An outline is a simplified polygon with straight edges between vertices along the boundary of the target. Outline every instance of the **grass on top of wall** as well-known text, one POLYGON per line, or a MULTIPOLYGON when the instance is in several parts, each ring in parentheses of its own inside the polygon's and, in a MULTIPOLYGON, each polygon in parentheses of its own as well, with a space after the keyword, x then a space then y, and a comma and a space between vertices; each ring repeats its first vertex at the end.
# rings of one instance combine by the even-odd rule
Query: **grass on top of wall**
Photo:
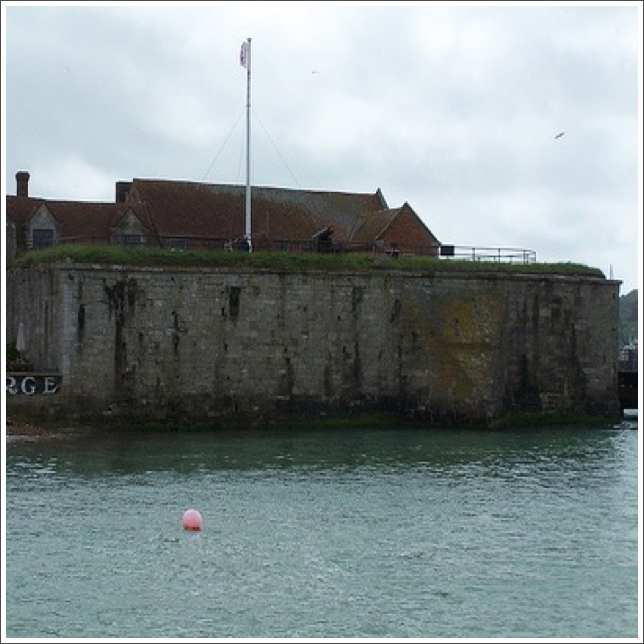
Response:
POLYGON ((328 271, 354 271, 363 272, 376 271, 429 272, 484 272, 546 274, 573 276, 605 277, 599 269, 575 263, 551 263, 513 264, 498 262, 445 259, 421 256, 393 258, 381 255, 341 254, 330 254, 306 252, 249 252, 216 250, 174 250, 155 247, 89 246, 72 245, 25 252, 17 257, 11 265, 17 267, 56 263, 114 265, 151 267, 220 268, 251 268, 279 271, 295 272, 311 270, 328 271))

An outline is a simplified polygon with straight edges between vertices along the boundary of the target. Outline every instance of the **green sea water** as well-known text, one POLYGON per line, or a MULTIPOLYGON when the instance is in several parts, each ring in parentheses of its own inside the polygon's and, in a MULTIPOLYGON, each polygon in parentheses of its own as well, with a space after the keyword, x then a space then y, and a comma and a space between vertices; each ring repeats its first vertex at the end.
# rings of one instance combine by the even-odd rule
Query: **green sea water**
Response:
POLYGON ((561 427, 495 432, 456 430, 350 428, 213 431, 156 433, 62 430, 46 440, 9 436, 5 451, 5 636, 16 638, 525 638, 634 638, 638 636, 638 466, 639 434, 636 423, 612 427, 561 427), (197 508, 204 518, 201 532, 183 531, 181 519, 186 508, 197 508))

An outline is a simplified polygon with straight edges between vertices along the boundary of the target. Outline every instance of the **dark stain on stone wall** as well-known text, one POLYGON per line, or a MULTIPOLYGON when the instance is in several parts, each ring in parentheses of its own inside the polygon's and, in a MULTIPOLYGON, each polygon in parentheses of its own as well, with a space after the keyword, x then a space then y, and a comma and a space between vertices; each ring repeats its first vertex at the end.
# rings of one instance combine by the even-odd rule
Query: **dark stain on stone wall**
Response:
POLYGON ((82 344, 84 334, 85 326, 85 320, 86 314, 85 309, 85 305, 81 303, 79 306, 77 320, 77 334, 78 342, 82 344))
POLYGON ((229 312, 231 319, 236 320, 239 315, 240 304, 241 294, 241 287, 231 286, 229 289, 229 312))
POLYGON ((610 411, 617 408, 616 346, 617 284, 609 282, 526 276, 489 280, 474 276, 394 276, 315 274, 295 275, 143 269, 87 268, 16 271, 10 304, 13 320, 38 318, 38 328, 52 328, 34 339, 35 355, 52 345, 52 364, 64 372, 67 394, 76 405, 87 399, 115 414, 162 414, 172 398, 183 403, 186 414, 225 418, 238 410, 271 416, 272 410, 295 408, 300 401, 323 412, 361 409, 385 404, 417 418, 440 422, 442 418, 476 422, 514 411, 610 411), (54 273, 55 287, 45 288, 54 273), (247 295, 242 312, 242 288, 247 295), (32 293, 44 294, 36 303, 32 293))
POLYGON ((132 374, 128 369, 127 352, 127 343, 125 339, 124 328, 128 317, 133 317, 136 303, 137 283, 135 278, 124 279, 115 282, 112 286, 108 285, 106 280, 103 280, 104 290, 107 297, 108 311, 108 316, 114 319, 115 330, 114 359, 115 390, 131 396, 132 374))

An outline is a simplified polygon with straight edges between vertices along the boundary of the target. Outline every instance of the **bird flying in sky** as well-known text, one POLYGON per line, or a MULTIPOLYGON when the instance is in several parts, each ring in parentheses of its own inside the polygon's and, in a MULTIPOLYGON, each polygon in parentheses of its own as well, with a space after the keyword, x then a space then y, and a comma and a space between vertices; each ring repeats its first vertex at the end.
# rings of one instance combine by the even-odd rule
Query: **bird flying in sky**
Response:
POLYGON ((557 139, 563 136, 564 134, 563 130, 562 132, 559 133, 553 138, 557 139))

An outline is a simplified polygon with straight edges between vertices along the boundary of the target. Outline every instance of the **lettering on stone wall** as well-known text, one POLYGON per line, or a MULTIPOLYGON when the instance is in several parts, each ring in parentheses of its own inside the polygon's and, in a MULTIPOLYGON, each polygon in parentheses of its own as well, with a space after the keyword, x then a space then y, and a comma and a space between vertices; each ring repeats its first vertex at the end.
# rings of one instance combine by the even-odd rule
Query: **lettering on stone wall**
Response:
POLYGON ((19 375, 6 375, 6 395, 25 395, 29 396, 36 395, 50 395, 58 393, 62 382, 62 375, 26 374, 19 375))

